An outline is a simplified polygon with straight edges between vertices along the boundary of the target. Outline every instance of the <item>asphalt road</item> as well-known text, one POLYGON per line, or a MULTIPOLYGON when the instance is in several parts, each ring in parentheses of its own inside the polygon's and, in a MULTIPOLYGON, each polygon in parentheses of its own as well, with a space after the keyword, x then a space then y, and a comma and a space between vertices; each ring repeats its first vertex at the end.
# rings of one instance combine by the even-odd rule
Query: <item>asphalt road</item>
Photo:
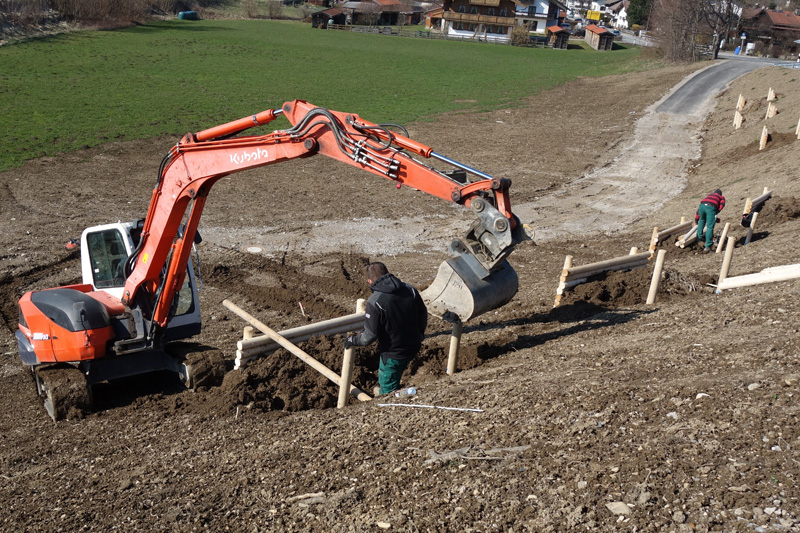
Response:
POLYGON ((706 99, 714 97, 726 87, 731 81, 752 70, 771 65, 775 62, 771 60, 741 59, 731 59, 716 62, 711 66, 699 72, 688 80, 656 108, 656 112, 690 115, 695 114, 703 106, 706 99))

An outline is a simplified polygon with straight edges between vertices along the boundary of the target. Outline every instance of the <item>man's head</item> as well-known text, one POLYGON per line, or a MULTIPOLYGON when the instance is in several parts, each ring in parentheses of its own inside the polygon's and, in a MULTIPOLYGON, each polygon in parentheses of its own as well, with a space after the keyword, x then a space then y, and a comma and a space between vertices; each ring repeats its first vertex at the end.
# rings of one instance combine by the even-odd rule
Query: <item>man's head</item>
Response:
POLYGON ((719 194, 721 195, 722 193, 721 189, 716 189, 714 192, 714 193, 719 194))
POLYGON ((373 262, 368 265, 366 270, 368 283, 371 285, 377 280, 384 275, 389 273, 385 265, 381 262, 373 262))

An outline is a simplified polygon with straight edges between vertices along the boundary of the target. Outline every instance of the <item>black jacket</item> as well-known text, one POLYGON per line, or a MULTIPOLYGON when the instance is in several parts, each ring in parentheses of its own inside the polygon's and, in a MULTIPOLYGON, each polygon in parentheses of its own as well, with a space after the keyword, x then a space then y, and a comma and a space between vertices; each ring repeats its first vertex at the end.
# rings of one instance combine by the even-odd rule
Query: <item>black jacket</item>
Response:
POLYGON ((378 346, 382 356, 393 359, 405 359, 413 357, 419 352, 427 324, 427 309, 420 295, 411 285, 404 283, 392 274, 386 274, 371 284, 372 296, 367 300, 364 332, 353 339, 355 345, 365 346, 378 339, 378 346))

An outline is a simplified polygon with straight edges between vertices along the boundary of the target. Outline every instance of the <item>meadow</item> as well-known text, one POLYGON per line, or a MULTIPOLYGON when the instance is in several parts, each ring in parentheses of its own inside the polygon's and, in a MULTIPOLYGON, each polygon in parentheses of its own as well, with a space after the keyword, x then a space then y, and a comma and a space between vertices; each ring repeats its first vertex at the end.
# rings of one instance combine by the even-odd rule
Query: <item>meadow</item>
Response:
POLYGON ((12 168, 26 160, 113 141, 171 135, 176 137, 281 105, 284 101, 303 99, 327 108, 357 113, 371 121, 402 123, 433 118, 438 114, 458 110, 484 110, 519 105, 527 97, 579 76, 596 76, 648 69, 652 63, 640 58, 638 48, 621 46, 609 53, 576 46, 569 50, 535 49, 477 43, 418 39, 319 30, 298 22, 259 20, 172 20, 109 31, 76 32, 29 40, 0 48, 0 130, 4 133, 0 151, 0 171, 12 168))

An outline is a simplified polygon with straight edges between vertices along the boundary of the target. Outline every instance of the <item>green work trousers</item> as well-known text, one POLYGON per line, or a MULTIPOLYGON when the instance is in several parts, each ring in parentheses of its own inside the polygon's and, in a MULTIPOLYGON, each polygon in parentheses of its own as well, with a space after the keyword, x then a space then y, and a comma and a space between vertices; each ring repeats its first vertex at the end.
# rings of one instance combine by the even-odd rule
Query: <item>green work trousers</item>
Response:
POLYGON ((713 205, 701 204, 698 211, 699 215, 697 230, 697 236, 698 242, 703 242, 703 230, 705 226, 705 241, 704 248, 709 249, 713 246, 713 234, 716 221, 717 212, 713 205))
POLYGON ((380 395, 388 394, 400 388, 401 378, 404 371, 410 363, 411 358, 404 359, 400 360, 388 358, 381 356, 378 372, 378 377, 380 389, 380 395))

